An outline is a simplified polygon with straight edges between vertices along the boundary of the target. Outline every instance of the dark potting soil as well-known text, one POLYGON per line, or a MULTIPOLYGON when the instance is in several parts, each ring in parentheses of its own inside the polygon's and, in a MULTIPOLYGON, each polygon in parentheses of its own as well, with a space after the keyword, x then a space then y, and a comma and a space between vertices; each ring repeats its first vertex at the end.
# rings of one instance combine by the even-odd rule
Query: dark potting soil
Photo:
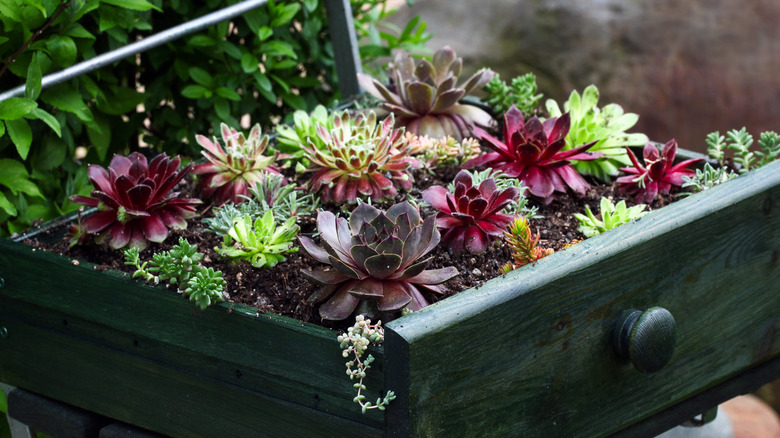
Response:
MULTIPOLYGON (((273 313, 332 328, 343 329, 353 321, 334 322, 320 320, 316 305, 310 304, 306 299, 319 287, 302 276, 300 271, 320 269, 323 265, 310 257, 302 249, 287 256, 287 260, 270 269, 256 269, 247 261, 231 262, 221 258, 213 249, 221 244, 221 238, 206 231, 200 219, 190 220, 187 230, 175 231, 161 244, 152 244, 141 253, 141 260, 150 260, 153 253, 166 250, 177 243, 180 237, 186 238, 190 244, 197 245, 204 256, 202 264, 222 271, 227 284, 226 291, 227 301, 257 308, 259 313, 273 313)), ((548 205, 543 205, 532 199, 528 202, 539 207, 538 213, 543 218, 531 219, 532 232, 540 234, 539 246, 560 251, 566 245, 584 238, 577 229, 578 223, 572 213, 584 213, 586 204, 597 214, 601 197, 606 197, 615 202, 625 199, 628 206, 635 205, 631 199, 617 193, 614 186, 590 180, 591 188, 583 198, 570 193, 562 195, 548 205)), ((464 253, 460 255, 451 254, 446 248, 439 246, 430 253, 433 258, 429 268, 455 266, 460 274, 446 283, 447 291, 444 295, 425 294, 429 302, 434 302, 464 290, 480 285, 490 279, 502 275, 500 267, 511 260, 511 251, 500 240, 490 245, 487 251, 481 254, 464 253)), ((132 274, 135 268, 125 265, 122 253, 94 243, 69 248, 67 238, 52 244, 46 243, 45 234, 41 238, 27 239, 23 242, 32 246, 91 263, 99 270, 114 269, 132 274)), ((447 186, 458 172, 458 168, 439 168, 432 172, 420 170, 414 172, 415 186, 409 193, 400 191, 396 201, 401 202, 409 196, 420 200, 422 191, 433 185, 447 186)), ((311 236, 316 233, 316 215, 300 217, 301 234, 311 236)), ((647 210, 660 208, 677 198, 673 195, 657 198, 647 210)), ((186 198, 193 185, 191 180, 180 189, 186 198)), ((205 217, 209 216, 211 208, 207 204, 198 210, 205 217)), ((424 218, 434 213, 430 208, 422 207, 421 213, 424 218)))

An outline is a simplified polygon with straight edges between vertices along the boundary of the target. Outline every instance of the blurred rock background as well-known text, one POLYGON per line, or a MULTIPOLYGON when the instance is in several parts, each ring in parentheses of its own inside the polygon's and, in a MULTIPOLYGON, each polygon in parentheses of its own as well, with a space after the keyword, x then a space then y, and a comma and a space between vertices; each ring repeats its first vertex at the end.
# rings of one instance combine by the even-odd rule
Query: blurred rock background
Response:
POLYGON ((641 115, 634 132, 644 132, 652 139, 663 142, 675 137, 682 148, 704 151, 704 135, 717 129, 721 132, 744 126, 756 137, 763 130, 780 130, 780 25, 780 3, 776 0, 749 0, 742 2, 722 0, 499 0, 415 0, 411 7, 398 0, 399 12, 391 20, 400 25, 420 14, 434 37, 427 46, 433 49, 449 44, 463 57, 469 73, 483 66, 490 66, 505 80, 532 71, 544 96, 562 102, 574 88, 579 91, 594 83, 601 92, 600 105, 617 102, 626 110, 641 115))

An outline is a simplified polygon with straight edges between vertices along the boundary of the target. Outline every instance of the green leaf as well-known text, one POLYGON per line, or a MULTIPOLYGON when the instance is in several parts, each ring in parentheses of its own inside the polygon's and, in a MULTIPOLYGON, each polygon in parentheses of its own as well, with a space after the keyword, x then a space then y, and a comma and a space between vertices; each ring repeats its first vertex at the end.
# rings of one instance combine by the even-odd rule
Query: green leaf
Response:
MULTIPOLYGON (((4 210, 9 216, 17 216, 17 211, 15 207, 1 191, 0 194, 0 209, 4 210)), ((4 412, 7 413, 7 402, 5 398, 5 394, 0 390, 0 412, 4 412)))
POLYGON ((68 84, 61 84, 58 86, 47 89, 42 92, 40 98, 45 102, 59 109, 72 113, 77 116, 80 120, 85 122, 93 120, 91 112, 84 102, 79 91, 68 84))
POLYGON ((262 52, 270 56, 287 56, 293 59, 297 59, 297 56, 292 46, 288 43, 280 41, 273 40, 265 43, 261 46, 261 52, 262 52))
POLYGON ((255 79, 257 84, 260 88, 262 90, 267 92, 271 92, 273 87, 271 82, 269 78, 263 73, 258 72, 253 75, 255 79))
POLYGON ((218 117, 223 121, 230 118, 230 108, 229 104, 227 100, 223 98, 217 97, 214 103, 214 109, 218 117))
POLYGON ((264 26, 260 28, 259 28, 257 32, 257 35, 260 41, 264 41, 273 35, 273 31, 270 27, 264 26))
POLYGON ((36 108, 29 114, 36 118, 41 120, 45 123, 56 133, 58 137, 62 137, 61 126, 57 119, 52 115, 46 111, 40 108, 36 108))
POLYGON ((300 3, 293 3, 285 5, 281 8, 280 12, 278 8, 274 11, 275 18, 271 21, 270 27, 272 28, 284 25, 290 22, 300 9, 300 3))
POLYGON ((198 85, 188 85, 181 90, 181 95, 188 98, 193 99, 197 99, 201 98, 206 97, 207 93, 209 93, 209 90, 202 86, 198 85))
POLYGON ((23 160, 26 160, 32 143, 32 133, 29 125, 27 121, 23 119, 17 119, 15 120, 6 120, 5 122, 10 138, 15 145, 18 153, 23 160))
POLYGON ((115 115, 122 115, 136 110, 136 107, 144 101, 148 95, 145 93, 140 93, 133 89, 121 87, 112 87, 112 93, 106 93, 106 99, 98 101, 98 108, 106 114, 115 115))
MULTIPOLYGON (((49 136, 44 141, 43 147, 36 146, 34 150, 30 161, 34 172, 44 172, 43 179, 52 178, 48 172, 60 165, 65 161, 68 147, 62 140, 49 136)), ((38 178, 34 174, 33 178, 38 178)))
POLYGON ((37 99, 41 92, 42 74, 41 68, 37 57, 33 56, 28 68, 28 70, 25 87, 25 97, 33 100, 37 99))
POLYGON ((0 137, 2 137, 5 133, 6 129, 5 128, 5 124, 0 119, 0 137))
POLYGON ((54 61, 64 67, 71 66, 75 61, 77 54, 77 48, 75 43, 72 38, 65 36, 55 34, 48 38, 46 43, 46 47, 54 61))
POLYGON ((101 0, 101 3, 103 3, 119 7, 121 8, 134 10, 139 11, 146 11, 152 9, 162 13, 162 9, 152 4, 145 0, 101 0))
POLYGON ((40 0, 23 0, 22 3, 31 6, 40 11, 42 16, 47 19, 47 13, 45 8, 40 0))
POLYGON ((226 87, 219 87, 214 91, 217 95, 230 100, 236 101, 240 101, 241 99, 240 95, 234 90, 226 87))
POLYGON ((97 115, 92 123, 87 123, 87 133, 88 137, 95 148, 100 161, 104 161, 110 146, 111 140, 111 127, 107 118, 101 115, 97 115))
POLYGON ((196 35, 189 39, 188 44, 192 46, 199 47, 208 47, 213 46, 217 43, 210 37, 206 35, 196 35))
POLYGON ((65 29, 64 34, 74 38, 90 39, 94 40, 96 37, 91 33, 83 26, 77 22, 73 22, 65 29))
POLYGON ((42 197, 38 188, 33 182, 29 180, 29 174, 22 163, 13 159, 0 159, 0 184, 9 188, 14 195, 20 192, 36 197, 42 197))
POLYGON ((308 12, 314 12, 316 9, 318 5, 318 0, 303 0, 303 2, 304 6, 308 12))
POLYGON ((189 76, 197 83, 205 87, 212 88, 214 81, 211 75, 205 70, 201 68, 197 67, 190 67, 188 70, 189 76))
POLYGON ((259 61, 253 54, 249 53, 243 53, 241 60, 241 64, 242 70, 246 73, 250 74, 258 70, 259 61))
POLYGON ((29 113, 37 107, 37 103, 33 100, 29 98, 12 97, 0 102, 0 120, 15 120, 20 119, 29 113))

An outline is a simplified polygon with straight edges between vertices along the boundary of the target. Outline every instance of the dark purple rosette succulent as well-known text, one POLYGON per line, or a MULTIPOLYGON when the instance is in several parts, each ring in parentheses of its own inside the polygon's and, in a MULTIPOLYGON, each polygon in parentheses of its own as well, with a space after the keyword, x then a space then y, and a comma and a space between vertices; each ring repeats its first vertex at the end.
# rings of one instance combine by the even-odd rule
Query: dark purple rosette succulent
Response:
POLYGON ((593 142, 568 150, 562 151, 565 145, 565 140, 570 128, 570 117, 568 113, 556 118, 549 118, 542 123, 535 115, 525 122, 522 113, 513 105, 504 115, 504 143, 495 138, 479 127, 474 127, 473 132, 476 137, 486 141, 488 146, 494 151, 467 161, 460 167, 469 168, 485 165, 521 180, 528 188, 531 194, 549 203, 553 198, 554 192, 564 193, 569 189, 583 196, 590 186, 572 166, 570 160, 593 160, 600 157, 600 153, 589 154, 585 152, 597 142, 593 142))
POLYGON ((322 239, 322 247, 316 245, 312 239, 304 236, 299 237, 301 245, 314 259, 332 266, 330 270, 303 271, 304 275, 323 286, 309 298, 310 302, 318 303, 327 300, 319 309, 321 317, 328 320, 342 320, 350 316, 362 301, 366 303, 375 303, 377 309, 382 312, 397 311, 403 309, 418 310, 428 305, 420 289, 441 293, 445 290, 442 283, 459 274, 455 267, 425 270, 432 258, 422 259, 441 241, 432 216, 422 221, 418 210, 406 201, 392 206, 385 212, 365 203, 355 207, 348 221, 327 211, 319 212, 317 220, 318 230, 322 239))
POLYGON ((442 186, 432 186, 423 193, 423 199, 438 211, 435 223, 442 233, 442 243, 458 255, 465 249, 472 253, 484 252, 490 242, 501 238, 505 229, 517 216, 500 212, 519 197, 521 191, 516 187, 508 187, 500 191, 493 178, 488 178, 475 187, 471 175, 463 170, 456 175, 454 182, 455 187, 454 194, 442 186))
POLYGON ((149 162, 142 154, 135 152, 126 157, 115 155, 106 169, 98 165, 89 165, 88 175, 95 188, 91 193, 92 197, 76 195, 69 197, 74 203, 98 208, 96 213, 82 220, 81 225, 82 231, 89 234, 96 234, 98 241, 108 240, 108 244, 115 250, 127 246, 142 249, 150 242, 161 242, 169 235, 169 229, 184 229, 187 225, 186 220, 195 216, 196 212, 194 206, 201 203, 199 199, 179 198, 179 193, 171 191, 178 182, 191 171, 192 164, 180 169, 180 157, 171 159, 165 154, 160 154, 149 162))
POLYGON ((626 167, 619 169, 629 175, 617 178, 618 192, 635 195, 635 202, 649 204, 653 202, 659 193, 668 194, 672 186, 680 186, 683 182, 683 176, 694 176, 695 171, 686 167, 703 160, 701 158, 685 160, 675 165, 674 161, 678 147, 676 141, 673 139, 664 145, 661 152, 651 143, 646 144, 643 151, 643 158, 644 164, 640 163, 635 155, 630 149, 626 148, 629 158, 635 167, 626 167))

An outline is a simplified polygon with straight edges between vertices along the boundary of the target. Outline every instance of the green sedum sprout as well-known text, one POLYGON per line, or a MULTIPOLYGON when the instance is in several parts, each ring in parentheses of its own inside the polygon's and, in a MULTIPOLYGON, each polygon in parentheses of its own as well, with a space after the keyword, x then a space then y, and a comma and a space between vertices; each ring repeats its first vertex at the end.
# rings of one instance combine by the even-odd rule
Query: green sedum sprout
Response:
POLYGON ((286 259, 285 254, 297 252, 298 248, 293 246, 293 242, 299 231, 299 227, 295 222, 295 218, 290 218, 279 226, 274 219, 273 212, 269 210, 261 217, 253 221, 248 215, 236 221, 226 234, 221 247, 218 247, 214 250, 222 256, 234 259, 247 260, 256 268, 271 267, 286 259))
POLYGON ((609 199, 602 197, 600 204, 600 213, 601 219, 596 218, 588 206, 585 207, 586 215, 575 213, 574 215, 580 223, 578 230, 584 234, 588 238, 592 237, 643 216, 648 213, 644 210, 647 206, 644 204, 639 204, 631 207, 627 207, 625 201, 621 201, 614 205, 609 199))
POLYGON ((513 78, 510 85, 500 79, 498 73, 487 83, 483 89, 487 94, 485 100, 496 112, 506 112, 514 105, 524 114, 531 114, 537 107, 539 102, 543 96, 542 94, 537 94, 538 89, 536 81, 536 76, 532 73, 529 73, 513 78))
POLYGON ((739 175, 725 167, 713 168, 709 163, 705 163, 703 169, 697 169, 694 176, 683 175, 683 181, 682 188, 691 188, 691 192, 680 193, 682 195, 689 195, 706 190, 729 180, 739 175))

